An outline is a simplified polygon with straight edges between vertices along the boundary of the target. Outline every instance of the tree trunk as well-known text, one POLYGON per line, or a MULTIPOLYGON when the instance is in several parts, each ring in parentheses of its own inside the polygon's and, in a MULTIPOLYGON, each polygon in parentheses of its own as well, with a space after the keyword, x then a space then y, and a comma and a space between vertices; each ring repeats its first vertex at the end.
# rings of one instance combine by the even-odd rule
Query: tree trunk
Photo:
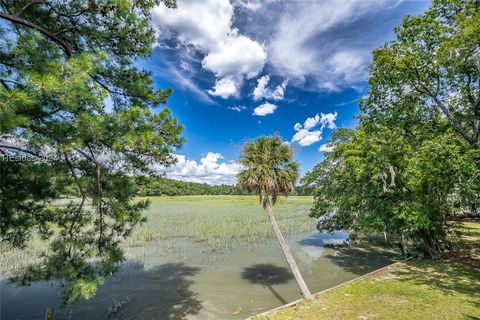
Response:
POLYGON ((291 270, 299 287, 304 298, 308 300, 313 300, 313 297, 306 284, 300 272, 292 254, 282 234, 274 216, 272 210, 270 203, 267 202, 266 206, 266 210, 268 214, 271 223, 284 255, 291 270))
POLYGON ((438 238, 432 230, 425 229, 421 229, 419 232, 422 243, 422 248, 423 254, 426 259, 436 259, 442 254, 443 248, 438 239, 438 238))
POLYGON ((407 249, 403 233, 403 231, 400 231, 400 244, 399 244, 403 259, 408 257, 408 249, 407 249))

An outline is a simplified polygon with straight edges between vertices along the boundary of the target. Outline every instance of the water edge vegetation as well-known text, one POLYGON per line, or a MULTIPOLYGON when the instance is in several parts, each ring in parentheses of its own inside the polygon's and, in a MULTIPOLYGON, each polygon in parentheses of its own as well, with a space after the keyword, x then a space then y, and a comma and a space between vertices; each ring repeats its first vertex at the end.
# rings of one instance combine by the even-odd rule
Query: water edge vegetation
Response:
MULTIPOLYGON (((227 249, 236 242, 247 241, 253 246, 257 243, 274 237, 273 231, 265 213, 259 206, 257 196, 181 196, 171 197, 162 197, 136 198, 143 200, 151 200, 151 207, 146 210, 146 222, 135 228, 131 235, 123 244, 123 248, 142 246, 149 242, 160 240, 168 240, 183 239, 193 242, 202 242, 206 251, 227 249)), ((287 235, 292 235, 312 231, 315 227, 315 220, 307 216, 313 197, 293 196, 279 199, 280 204, 276 211, 276 216, 283 232, 287 235)), ((41 258, 41 254, 47 251, 49 247, 48 242, 35 235, 24 249, 13 248, 7 244, 1 244, 2 254, 0 261, 0 274, 5 277, 17 274, 30 264, 38 262, 41 258)), ((63 204, 68 200, 62 200, 63 204)))

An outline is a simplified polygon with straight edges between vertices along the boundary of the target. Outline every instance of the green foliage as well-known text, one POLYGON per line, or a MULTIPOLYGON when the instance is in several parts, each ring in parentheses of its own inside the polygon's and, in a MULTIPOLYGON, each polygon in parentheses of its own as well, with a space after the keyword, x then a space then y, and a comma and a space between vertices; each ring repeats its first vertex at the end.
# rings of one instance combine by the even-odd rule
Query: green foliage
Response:
POLYGON ((444 115, 455 129, 469 144, 478 146, 480 135, 480 51, 478 45, 480 41, 480 3, 475 0, 436 0, 424 14, 415 17, 407 16, 400 27, 396 29, 396 39, 373 52, 373 62, 369 79, 369 92, 366 105, 369 111, 388 112, 388 105, 394 106, 396 102, 407 99, 413 99, 421 103, 424 109, 437 109, 444 115))
MULTIPOLYGON (((252 193, 238 184, 234 185, 228 185, 224 184, 220 185, 210 185, 206 183, 187 182, 171 179, 165 177, 147 176, 133 177, 133 179, 137 189, 137 196, 175 196, 198 195, 248 195, 252 193)), ((296 185, 294 194, 301 196, 312 195, 312 188, 296 185)))
MULTIPOLYGON (((48 227, 48 222, 53 219, 52 212, 44 208, 45 200, 56 197, 62 184, 55 186, 55 180, 50 178, 54 173, 48 165, 29 162, 20 162, 6 161, 3 157, 0 160, 0 186, 1 198, 0 209, 1 213, 0 228, 2 236, 2 240, 7 241, 18 247, 23 247, 30 236, 30 230, 36 228, 40 235, 47 237, 52 234, 48 227)), ((62 180, 60 176, 58 180, 62 180)))
POLYGON ((353 230, 360 233, 368 233, 386 231, 390 233, 406 235, 420 245, 424 254, 429 257, 434 256, 447 245, 446 234, 450 225, 446 219, 466 205, 460 196, 461 191, 473 194, 480 192, 474 158, 467 145, 454 132, 442 125, 435 130, 422 122, 408 128, 414 135, 402 136, 396 127, 359 125, 355 130, 339 130, 333 134, 332 141, 336 148, 303 179, 303 183, 315 188, 315 202, 310 216, 319 218, 318 229, 331 231, 342 229, 353 230))
POLYGON ((241 187, 253 193, 259 194, 261 204, 265 208, 267 204, 275 204, 279 193, 287 196, 295 191, 295 184, 299 177, 299 164, 293 160, 293 152, 289 145, 285 143, 277 136, 271 137, 261 137, 256 140, 245 145, 239 162, 245 167, 238 175, 238 182, 241 187))
POLYGON ((103 283, 103 279, 96 278, 92 280, 88 280, 81 278, 82 279, 77 279, 70 283, 66 290, 67 292, 68 299, 65 303, 71 304, 78 300, 83 299, 87 300, 93 297, 96 293, 97 287, 103 283))
POLYGON ((29 267, 25 273, 14 277, 17 282, 25 285, 35 280, 60 278, 65 283, 64 302, 69 303, 91 297, 104 277, 115 271, 124 258, 118 244, 131 233, 134 226, 145 220, 140 213, 149 205, 147 201, 133 202, 136 189, 129 175, 150 172, 149 168, 152 163, 168 166, 175 162, 170 152, 182 145, 182 127, 167 108, 152 110, 165 102, 172 89, 155 90, 150 74, 136 67, 135 60, 150 55, 154 34, 148 23, 151 9, 159 1, 71 1, 67 4, 62 1, 42 1, 8 0, 0 2, 0 17, 2 21, 0 33, 0 151, 2 156, 1 203, 1 241, 20 247, 25 246, 34 232, 50 239, 51 248, 41 263, 29 267), (81 198, 64 207, 52 206, 52 201, 59 196, 74 192, 81 198), (26 162, 14 157, 30 157, 26 162))
POLYGON ((335 149, 303 179, 303 185, 315 188, 315 203, 310 216, 320 218, 318 228, 327 230, 350 229, 364 233, 385 231, 409 237, 421 250, 426 257, 435 257, 449 245, 446 236, 452 225, 447 218, 478 204, 480 191, 480 149, 478 143, 478 130, 480 126, 480 64, 476 64, 480 32, 469 24, 479 20, 479 2, 435 1, 425 14, 417 17, 406 17, 401 27, 396 30, 398 39, 375 51, 369 82, 370 90, 362 101, 359 125, 354 130, 340 129, 333 134, 331 142, 335 149))
POLYGON ((135 183, 137 187, 137 196, 174 196, 197 195, 244 195, 249 193, 242 189, 237 185, 211 185, 204 183, 187 182, 175 180, 163 177, 147 176, 134 177, 135 183))

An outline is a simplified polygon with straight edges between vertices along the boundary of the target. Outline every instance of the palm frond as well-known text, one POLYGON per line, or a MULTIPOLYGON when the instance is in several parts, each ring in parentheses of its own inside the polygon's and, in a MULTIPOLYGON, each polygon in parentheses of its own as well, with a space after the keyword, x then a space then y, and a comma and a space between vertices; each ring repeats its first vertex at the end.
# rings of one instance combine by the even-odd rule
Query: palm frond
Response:
POLYGON ((287 196, 294 191, 295 184, 299 177, 299 164, 293 160, 293 152, 289 145, 281 140, 277 135, 272 137, 261 137, 254 141, 248 143, 243 147, 243 151, 239 161, 244 168, 237 176, 239 185, 243 188, 260 195, 260 203, 265 207, 270 200, 272 205, 276 203, 279 193, 287 196))

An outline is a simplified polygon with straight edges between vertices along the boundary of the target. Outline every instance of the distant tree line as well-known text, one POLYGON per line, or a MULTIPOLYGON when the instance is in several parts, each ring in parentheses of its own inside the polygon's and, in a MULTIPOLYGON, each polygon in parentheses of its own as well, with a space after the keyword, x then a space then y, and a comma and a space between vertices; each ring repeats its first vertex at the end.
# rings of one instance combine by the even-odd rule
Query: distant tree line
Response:
MULTIPOLYGON (((132 178, 137 188, 137 196, 175 196, 198 195, 246 195, 250 194, 247 190, 243 189, 237 184, 233 185, 224 184, 218 185, 212 185, 205 183, 189 182, 181 181, 159 176, 140 176, 132 178)), ((294 195, 311 195, 312 189, 304 186, 296 186, 294 195)))
POLYGON ((136 186, 137 186, 137 196, 174 196, 197 195, 234 195, 249 194, 245 191, 242 191, 240 187, 236 185, 229 185, 225 184, 217 185, 210 185, 206 183, 188 182, 171 179, 165 177, 149 176, 141 176, 133 178, 136 186))

